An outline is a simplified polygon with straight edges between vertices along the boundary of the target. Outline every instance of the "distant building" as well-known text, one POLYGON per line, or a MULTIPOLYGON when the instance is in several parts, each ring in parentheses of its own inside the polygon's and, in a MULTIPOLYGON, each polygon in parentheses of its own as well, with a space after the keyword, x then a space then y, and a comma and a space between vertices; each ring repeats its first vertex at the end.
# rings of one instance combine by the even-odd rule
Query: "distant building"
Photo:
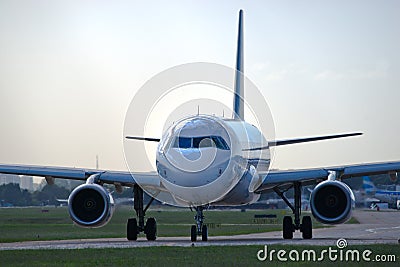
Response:
POLYGON ((21 183, 20 182, 20 177, 17 175, 4 174, 0 174, 0 185, 12 183, 17 184, 21 183))
POLYGON ((21 189, 25 189, 29 191, 34 191, 34 187, 33 178, 32 176, 20 176, 20 182, 19 184, 21 189))
POLYGON ((0 185, 14 183, 12 184, 17 184, 19 185, 21 189, 26 189, 29 191, 34 191, 34 187, 33 178, 32 176, 25 176, 6 174, 0 174, 0 185))

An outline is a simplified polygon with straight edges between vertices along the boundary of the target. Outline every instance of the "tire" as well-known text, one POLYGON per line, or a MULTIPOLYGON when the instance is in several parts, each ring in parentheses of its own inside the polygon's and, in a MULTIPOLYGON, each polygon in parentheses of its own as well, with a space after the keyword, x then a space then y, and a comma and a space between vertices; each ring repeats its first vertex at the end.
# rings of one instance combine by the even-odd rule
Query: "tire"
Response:
POLYGON ((312 237, 312 221, 310 216, 304 216, 302 219, 302 223, 301 227, 302 235, 303 239, 311 239, 312 237))
POLYGON ((196 225, 192 225, 191 228, 191 240, 192 242, 196 242, 197 238, 197 229, 196 225))
POLYGON ((208 241, 208 229, 206 225, 203 225, 202 230, 202 241, 208 241))
POLYGON ((145 228, 145 232, 147 240, 150 241, 154 241, 156 240, 157 232, 157 224, 155 218, 148 218, 146 222, 145 228))
POLYGON ((292 217, 290 216, 284 216, 283 221, 283 238, 286 239, 292 239, 293 237, 293 226, 292 217))
POLYGON ((131 241, 136 241, 137 239, 138 233, 138 229, 137 222, 136 218, 130 218, 132 219, 128 219, 127 226, 127 239, 131 241))

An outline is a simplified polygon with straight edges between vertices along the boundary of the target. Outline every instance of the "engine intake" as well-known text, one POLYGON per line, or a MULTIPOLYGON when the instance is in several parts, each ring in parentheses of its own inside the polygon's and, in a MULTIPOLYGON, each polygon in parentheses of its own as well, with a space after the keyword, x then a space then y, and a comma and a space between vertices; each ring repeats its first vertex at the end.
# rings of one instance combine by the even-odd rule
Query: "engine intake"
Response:
POLYGON ((84 227, 100 227, 108 223, 112 216, 114 208, 114 202, 113 198, 109 192, 103 187, 97 184, 83 184, 74 189, 70 195, 68 201, 68 208, 71 219, 78 225, 84 227))
POLYGON ((317 220, 323 223, 328 224, 338 224, 346 222, 351 216, 352 210, 355 204, 355 200, 354 195, 352 191, 345 183, 338 181, 333 181, 329 180, 319 183, 315 188, 311 194, 310 203, 312 213, 317 220))

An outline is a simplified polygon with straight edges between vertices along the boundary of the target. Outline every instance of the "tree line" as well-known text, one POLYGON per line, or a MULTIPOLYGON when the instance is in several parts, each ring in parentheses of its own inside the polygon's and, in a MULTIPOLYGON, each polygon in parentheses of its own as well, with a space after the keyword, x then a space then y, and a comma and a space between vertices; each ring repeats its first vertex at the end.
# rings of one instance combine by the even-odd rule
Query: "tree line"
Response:
POLYGON ((39 191, 31 192, 25 189, 21 189, 18 184, 4 184, 0 186, 0 206, 30 206, 53 205, 57 205, 58 203, 56 199, 67 199, 71 191, 65 188, 55 185, 50 186, 46 185, 39 191))

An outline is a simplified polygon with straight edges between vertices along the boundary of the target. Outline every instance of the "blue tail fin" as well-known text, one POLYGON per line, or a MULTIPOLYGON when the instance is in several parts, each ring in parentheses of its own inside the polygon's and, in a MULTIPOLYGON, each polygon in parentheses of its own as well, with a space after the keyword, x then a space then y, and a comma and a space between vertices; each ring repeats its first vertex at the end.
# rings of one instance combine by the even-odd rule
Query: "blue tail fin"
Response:
POLYGON ((233 107, 234 105, 234 119, 240 120, 244 120, 244 77, 243 70, 244 72, 243 65, 243 12, 241 9, 239 12, 238 36, 237 47, 236 62, 235 79, 234 90, 235 90, 233 107))
POLYGON ((364 176, 363 179, 363 187, 365 191, 365 193, 370 194, 370 193, 374 193, 376 190, 376 188, 374 184, 370 179, 368 176, 364 176))

